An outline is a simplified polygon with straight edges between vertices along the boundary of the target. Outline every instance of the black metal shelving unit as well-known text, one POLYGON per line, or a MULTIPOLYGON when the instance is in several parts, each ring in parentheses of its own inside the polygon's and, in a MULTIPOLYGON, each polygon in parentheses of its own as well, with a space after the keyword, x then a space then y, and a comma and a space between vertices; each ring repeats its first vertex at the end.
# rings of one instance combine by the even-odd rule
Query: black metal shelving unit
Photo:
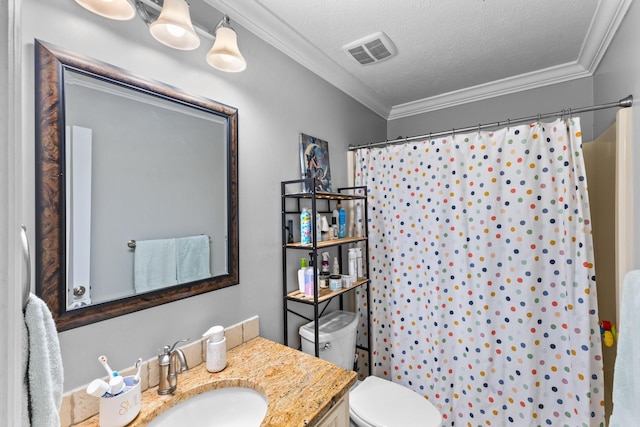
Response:
POLYGON ((314 267, 314 297, 308 297, 299 291, 297 281, 293 291, 289 283, 290 265, 288 258, 289 252, 305 251, 310 254, 315 267, 320 261, 318 256, 319 250, 333 247, 337 248, 339 260, 343 262, 343 255, 342 248, 351 244, 363 242, 364 248, 363 257, 368 253, 368 243, 367 190, 366 186, 344 187, 339 189, 335 192, 321 192, 316 190, 313 178, 281 182, 282 251, 283 302, 284 330, 284 344, 288 346, 288 319, 291 314, 310 321, 314 321, 315 354, 318 358, 320 353, 319 332, 319 323, 317 319, 323 315, 330 302, 335 298, 339 297, 339 308, 343 310, 343 295, 358 288, 366 288, 367 308, 366 312, 367 338, 367 346, 357 345, 357 348, 367 352, 369 361, 369 374, 371 374, 371 356, 370 352, 371 344, 370 321, 370 285, 369 262, 366 262, 366 277, 358 280, 348 288, 332 291, 326 288, 318 288, 318 271, 314 267), (331 214, 333 204, 340 202, 355 202, 362 201, 362 222, 363 237, 348 237, 318 242, 316 232, 317 213, 325 214, 331 214), (305 206, 310 212, 312 224, 312 243, 288 242, 288 232, 287 221, 299 214, 305 206), (301 305, 313 307, 313 314, 310 318, 294 308, 301 305), (307 192, 299 191, 299 188, 312 188, 307 192), (295 186, 295 191, 287 191, 295 186))

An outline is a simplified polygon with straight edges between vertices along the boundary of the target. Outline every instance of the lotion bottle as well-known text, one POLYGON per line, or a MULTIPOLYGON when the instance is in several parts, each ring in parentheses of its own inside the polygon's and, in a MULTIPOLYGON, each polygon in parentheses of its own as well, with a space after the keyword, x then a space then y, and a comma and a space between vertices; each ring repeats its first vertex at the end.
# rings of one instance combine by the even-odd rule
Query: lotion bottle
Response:
POLYGON ((206 349, 206 369, 210 372, 221 372, 226 366, 226 338, 224 335, 224 328, 221 326, 213 326, 208 331, 203 334, 203 338, 207 338, 206 349))
POLYGON ((307 267, 306 258, 301 258, 300 264, 300 268, 298 271, 298 280, 299 290, 301 293, 305 293, 305 271, 307 267))
POLYGON ((305 268, 304 275, 305 288, 304 293, 306 297, 313 297, 314 295, 314 274, 313 265, 310 266, 305 268))

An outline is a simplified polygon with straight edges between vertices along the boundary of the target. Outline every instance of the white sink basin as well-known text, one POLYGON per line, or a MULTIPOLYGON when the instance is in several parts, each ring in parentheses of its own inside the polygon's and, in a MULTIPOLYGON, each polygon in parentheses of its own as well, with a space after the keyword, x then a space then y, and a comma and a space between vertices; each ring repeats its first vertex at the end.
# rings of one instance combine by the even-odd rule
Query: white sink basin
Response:
POLYGON ((267 407, 267 401, 260 393, 252 389, 243 387, 228 387, 213 390, 194 396, 174 406, 153 419, 147 426, 152 427, 205 427, 209 426, 224 427, 234 427, 241 426, 246 427, 259 426, 266 415, 267 407))

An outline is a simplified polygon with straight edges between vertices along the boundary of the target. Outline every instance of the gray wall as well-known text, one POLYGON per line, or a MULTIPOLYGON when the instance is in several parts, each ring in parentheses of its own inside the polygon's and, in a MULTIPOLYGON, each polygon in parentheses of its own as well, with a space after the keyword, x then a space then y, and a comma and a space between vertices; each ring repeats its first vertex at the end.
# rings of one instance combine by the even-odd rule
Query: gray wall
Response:
MULTIPOLYGON (((213 324, 228 326, 255 315, 260 315, 261 336, 282 342, 282 306, 280 220, 280 181, 299 178, 300 174, 298 139, 300 131, 329 142, 332 181, 335 186, 346 185, 346 153, 348 145, 384 139, 387 125, 384 120, 238 25, 234 24, 242 51, 248 63, 247 71, 237 74, 222 73, 209 67, 203 59, 212 42, 206 38, 196 51, 184 52, 170 49, 152 39, 145 25, 138 19, 125 22, 110 21, 94 15, 68 0, 23 0, 22 22, 23 54, 23 136, 26 159, 33 159, 34 124, 33 117, 33 39, 37 38, 177 87, 238 108, 239 112, 239 190, 240 284, 235 286, 60 333, 60 340, 65 371, 65 391, 87 383, 104 372, 96 360, 99 355, 106 354, 113 369, 120 369, 132 365, 138 357, 151 358, 165 345, 186 337, 197 339, 213 324)), ((30 230, 34 222, 33 163, 29 161, 26 173, 24 212, 29 212, 30 230)))
MULTIPOLYGON (((634 95, 636 104, 640 97, 640 57, 638 53, 638 43, 640 39, 640 5, 636 2, 632 2, 628 12, 616 34, 594 76, 594 102, 601 103, 618 99, 630 94, 634 95)), ((614 123, 616 110, 604 110, 595 113, 594 132, 598 136, 614 123)), ((640 208, 640 168, 635 167, 633 173, 633 194, 635 218, 639 218, 637 213, 640 208)), ((633 238, 634 246, 634 267, 640 266, 640 226, 636 225, 633 238)), ((640 131, 640 108, 636 105, 633 109, 632 127, 634 135, 638 135, 640 131)), ((634 166, 640 165, 640 150, 637 139, 633 143, 632 153, 634 166)))

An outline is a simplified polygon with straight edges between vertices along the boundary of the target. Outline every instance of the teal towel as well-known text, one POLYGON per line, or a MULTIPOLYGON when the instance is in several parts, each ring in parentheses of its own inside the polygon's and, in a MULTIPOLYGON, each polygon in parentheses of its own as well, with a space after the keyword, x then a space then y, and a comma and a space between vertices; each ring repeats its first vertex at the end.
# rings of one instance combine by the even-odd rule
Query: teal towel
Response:
POLYGON ((623 283, 618 334, 618 346, 614 370, 613 397, 613 411, 608 424, 612 427, 624 427, 637 425, 640 418, 640 291, 640 270, 634 270, 625 275, 623 283))
POLYGON ((136 242, 134 261, 134 285, 137 293, 142 293, 177 284, 176 271, 176 244, 175 239, 157 239, 155 240, 141 240, 136 242))
POLYGON ((27 360, 25 381, 27 385, 26 393, 28 397, 28 409, 23 411, 23 424, 26 420, 25 412, 29 414, 30 427, 41 427, 60 426, 59 412, 62 400, 63 382, 63 368, 57 332, 53 318, 46 304, 34 294, 30 294, 25 310, 24 319, 28 338, 22 342, 27 345, 23 350, 27 360))
POLYGON ((176 238, 176 253, 177 275, 178 283, 185 283, 211 277, 210 268, 210 252, 209 237, 205 235, 194 236, 181 238, 176 238))

